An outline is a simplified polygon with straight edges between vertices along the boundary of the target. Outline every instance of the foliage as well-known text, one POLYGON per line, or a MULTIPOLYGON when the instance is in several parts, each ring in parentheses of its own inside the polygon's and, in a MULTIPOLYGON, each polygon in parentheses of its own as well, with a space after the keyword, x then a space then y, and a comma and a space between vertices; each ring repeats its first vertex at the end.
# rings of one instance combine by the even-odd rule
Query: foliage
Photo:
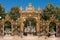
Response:
POLYGON ((0 3, 0 16, 3 18, 5 18, 6 13, 5 15, 5 10, 0 3))
POLYGON ((51 16, 47 13, 43 13, 42 15, 41 13, 41 18, 45 20, 48 20, 50 17, 51 16))
POLYGON ((56 24, 53 22, 51 22, 49 26, 50 30, 50 31, 56 27, 56 24))
POLYGON ((8 22, 5 22, 4 26, 7 28, 11 28, 11 23, 7 21, 8 22))
POLYGON ((18 20, 16 19, 20 17, 19 8, 19 7, 12 7, 9 14, 11 18, 11 19, 16 20, 18 20))
POLYGON ((60 21, 60 7, 56 7, 55 10, 55 17, 59 19, 60 21))
POLYGON ((0 28, 3 26, 0 22, 0 28))
POLYGON ((36 27, 36 20, 33 18, 28 18, 24 21, 24 25, 25 27, 29 26, 29 21, 31 21, 31 26, 36 27))
POLYGON ((48 4, 42 12, 41 14, 41 18, 45 20, 47 20, 52 16, 50 15, 54 14, 54 6, 52 4, 48 4))

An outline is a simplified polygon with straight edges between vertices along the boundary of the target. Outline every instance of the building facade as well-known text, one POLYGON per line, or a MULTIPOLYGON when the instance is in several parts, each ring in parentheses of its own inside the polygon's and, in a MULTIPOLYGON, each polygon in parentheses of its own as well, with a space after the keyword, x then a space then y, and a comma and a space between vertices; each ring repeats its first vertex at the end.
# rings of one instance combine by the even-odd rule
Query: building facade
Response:
POLYGON ((13 35, 15 34, 16 35, 20 34, 20 33, 24 33, 24 21, 29 18, 34 18, 36 20, 36 27, 35 28, 36 28, 36 34, 40 34, 41 33, 41 30, 42 32, 45 31, 46 34, 48 34, 49 33, 49 29, 50 27, 49 26, 51 22, 54 22, 56 25, 55 25, 55 29, 57 29, 55 31, 56 32, 56 35, 59 35, 60 32, 59 31, 60 26, 59 26, 59 20, 58 19, 55 19, 54 15, 53 15, 50 17, 50 20, 45 21, 45 20, 41 20, 40 14, 41 14, 41 11, 39 7, 36 11, 32 5, 32 4, 30 4, 26 7, 26 10, 24 10, 22 8, 20 8, 20 18, 17 19, 16 21, 14 21, 9 17, 9 15, 7 15, 5 16, 5 19, 0 20, 0 24, 2 24, 2 25, 0 25, 1 26, 0 29, 1 30, 0 33, 1 35, 3 35, 9 31, 5 32, 5 24, 6 22, 10 23, 11 32, 8 33, 11 33, 13 35), (17 27, 16 25, 18 25, 17 27), (44 29, 44 30, 43 30, 44 29), (43 31, 42 31, 43 30, 43 31))

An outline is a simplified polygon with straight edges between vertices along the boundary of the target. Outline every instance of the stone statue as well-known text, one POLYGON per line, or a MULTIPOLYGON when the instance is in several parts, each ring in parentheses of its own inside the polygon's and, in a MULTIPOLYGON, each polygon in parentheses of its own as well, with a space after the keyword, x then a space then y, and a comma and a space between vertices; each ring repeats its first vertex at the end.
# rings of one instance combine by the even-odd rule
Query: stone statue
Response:
POLYGON ((30 33, 35 32, 35 28, 32 27, 31 22, 30 20, 29 22, 29 26, 26 27, 24 31, 25 32, 30 33))
POLYGON ((49 33, 50 33, 50 37, 55 37, 56 32, 55 32, 53 28, 49 33))

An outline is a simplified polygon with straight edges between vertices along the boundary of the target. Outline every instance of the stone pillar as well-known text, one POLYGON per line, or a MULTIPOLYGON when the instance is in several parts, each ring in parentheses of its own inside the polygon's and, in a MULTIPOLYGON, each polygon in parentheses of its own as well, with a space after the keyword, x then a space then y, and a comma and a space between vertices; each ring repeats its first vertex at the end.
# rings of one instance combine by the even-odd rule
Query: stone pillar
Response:
POLYGON ((47 32, 47 36, 49 32, 49 23, 47 23, 46 26, 47 26, 46 30, 47 32))
POLYGON ((1 25, 2 23, 2 28, 1 29, 3 32, 1 35, 4 35, 4 24, 2 21, 1 25))
POLYGON ((12 33, 11 34, 13 35, 13 24, 11 24, 11 31, 12 33))
POLYGON ((20 11, 20 33, 23 32, 22 21, 22 9, 21 7, 19 13, 20 11))
POLYGON ((39 31, 43 30, 41 28, 41 24, 42 22, 40 20, 39 27, 40 28, 39 31))
POLYGON ((59 21, 60 20, 56 19, 56 36, 59 36, 58 31, 59 21))
POLYGON ((23 32, 23 23, 21 23, 21 32, 23 32))
POLYGON ((56 36, 59 36, 58 31, 58 27, 59 23, 56 23, 56 36))
POLYGON ((36 27, 36 31, 39 32, 39 24, 37 22, 36 27))
POLYGON ((46 35, 50 34, 49 33, 49 29, 50 31, 49 27, 50 21, 48 19, 46 22, 46 28, 47 26, 46 31, 47 32, 46 35))
POLYGON ((23 28, 23 23, 21 23, 20 31, 21 37, 23 35, 23 31, 24 27, 23 28))
POLYGON ((4 23, 3 25, 3 36, 4 34, 4 23))
POLYGON ((36 28, 37 34, 40 34, 40 7, 38 10, 38 14, 36 18, 36 23, 37 21, 36 25, 36 28))
POLYGON ((23 35, 24 26, 23 22, 23 18, 21 18, 21 22, 20 29, 21 34, 23 35))
POLYGON ((47 29, 47 34, 49 31, 49 26, 50 22, 48 20, 46 24, 47 28, 46 31, 47 29))
POLYGON ((36 29, 37 35, 39 35, 40 29, 39 25, 40 21, 41 20, 37 17, 35 18, 36 20, 36 29))
POLYGON ((39 23, 36 24, 36 30, 38 36, 40 31, 39 23))

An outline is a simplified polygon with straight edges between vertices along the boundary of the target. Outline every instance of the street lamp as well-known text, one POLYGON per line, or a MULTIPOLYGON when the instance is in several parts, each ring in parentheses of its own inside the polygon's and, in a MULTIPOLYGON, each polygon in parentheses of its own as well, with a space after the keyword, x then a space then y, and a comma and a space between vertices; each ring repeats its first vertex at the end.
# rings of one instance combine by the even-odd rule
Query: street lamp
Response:
POLYGON ((0 15, 0 20, 2 18, 0 15))

